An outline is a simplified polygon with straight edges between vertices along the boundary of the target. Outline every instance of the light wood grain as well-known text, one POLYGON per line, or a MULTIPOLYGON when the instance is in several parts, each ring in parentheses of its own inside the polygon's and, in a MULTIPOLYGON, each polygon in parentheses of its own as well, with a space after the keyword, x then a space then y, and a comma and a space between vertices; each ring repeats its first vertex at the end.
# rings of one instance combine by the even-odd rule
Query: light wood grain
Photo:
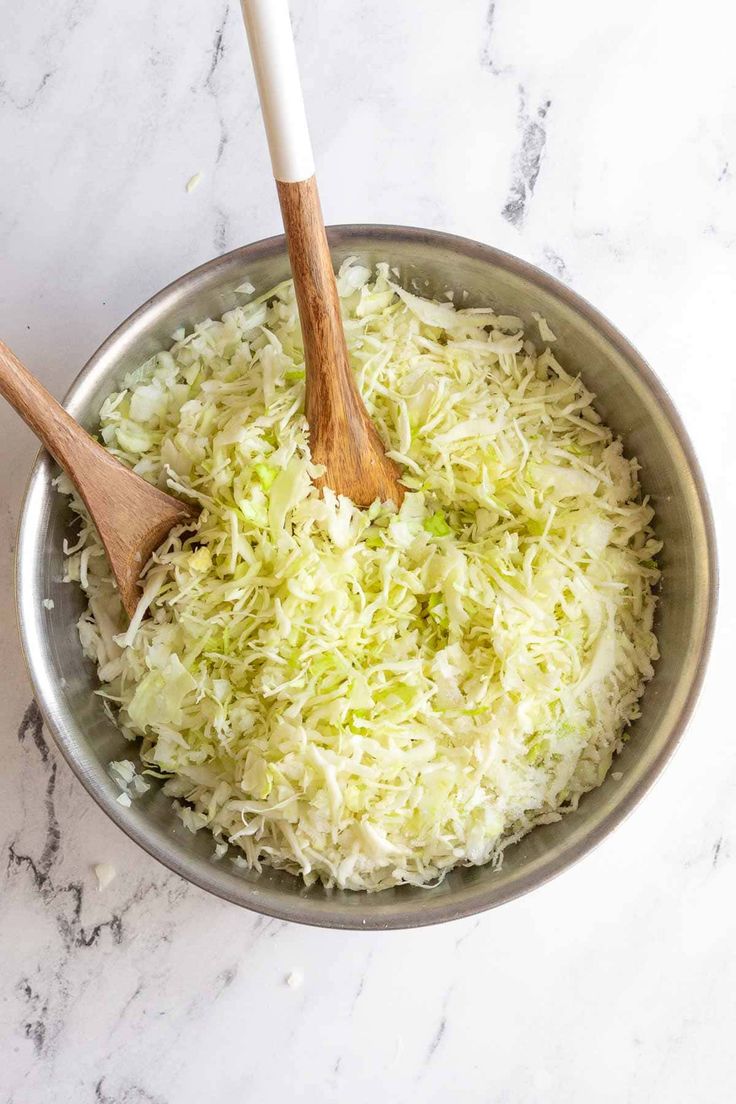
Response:
POLYGON ((327 469, 319 483, 348 497, 359 506, 369 506, 376 498, 401 504, 404 492, 399 482, 399 468, 386 456, 384 446, 359 394, 348 356, 335 277, 322 215, 315 177, 304 181, 287 183, 276 181, 295 287, 305 351, 306 385, 306 415, 310 432, 310 445, 313 459, 327 469))
POLYGON ((103 543, 126 611, 132 616, 140 597, 139 578, 142 568, 173 526, 194 519, 199 511, 154 487, 125 467, 82 429, 7 347, 0 341, 0 392, 14 408, 71 478, 87 508, 103 543))

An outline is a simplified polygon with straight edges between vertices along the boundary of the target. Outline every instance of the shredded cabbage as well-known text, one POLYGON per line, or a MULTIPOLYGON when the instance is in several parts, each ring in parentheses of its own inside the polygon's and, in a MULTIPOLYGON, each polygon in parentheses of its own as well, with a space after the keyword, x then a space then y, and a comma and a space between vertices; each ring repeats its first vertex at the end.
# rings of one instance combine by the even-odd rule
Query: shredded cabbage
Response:
MULTIPOLYGON (((102 693, 126 736, 137 740, 147 773, 163 778, 186 826, 213 832, 219 857, 234 844, 237 864, 259 869, 263 862, 329 885, 365 890, 438 881, 454 864, 500 863, 504 846, 575 807, 584 792, 600 784, 623 741, 658 652, 652 627, 658 574, 652 508, 639 494, 637 467, 594 410, 592 394, 550 352, 525 341, 518 319, 423 299, 394 284, 386 264, 371 270, 351 260, 341 267, 338 280, 350 353, 361 392, 408 490, 401 509, 377 502, 367 510, 315 488, 305 420, 303 347, 291 281, 214 320, 206 320, 129 375, 101 409, 101 437, 107 448, 141 475, 203 507, 195 532, 174 531, 147 566, 139 609, 128 627, 97 535, 75 498, 83 529, 68 558, 68 579, 79 581, 90 603, 78 626, 84 650, 97 664, 102 693)), ((115 767, 126 800, 132 776, 126 764, 115 767)))

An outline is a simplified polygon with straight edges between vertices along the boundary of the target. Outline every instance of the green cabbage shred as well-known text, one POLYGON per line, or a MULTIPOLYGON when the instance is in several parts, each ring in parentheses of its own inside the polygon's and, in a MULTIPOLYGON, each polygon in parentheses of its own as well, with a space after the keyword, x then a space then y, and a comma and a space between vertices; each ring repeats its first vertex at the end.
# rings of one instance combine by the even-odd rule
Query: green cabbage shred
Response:
POLYGON ((97 664, 102 694, 126 736, 139 741, 144 770, 164 781, 186 826, 213 832, 219 857, 231 843, 238 863, 259 871, 263 862, 325 884, 358 890, 435 882, 456 864, 499 863, 506 845, 576 806, 583 793, 601 783, 623 741, 658 653, 653 626, 658 550, 651 507, 640 495, 636 466, 594 410, 592 394, 550 352, 524 340, 520 319, 428 301, 394 284, 386 264, 371 270, 351 259, 342 266, 338 279, 352 364, 369 412, 402 471, 407 493, 401 509, 378 503, 366 510, 315 486, 304 414, 303 346, 291 281, 193 330, 130 374, 100 410, 101 437, 108 450, 148 480, 203 507, 195 532, 175 529, 147 566, 139 610, 128 626, 99 541, 78 499, 72 498, 83 528, 68 557, 68 578, 80 582, 90 603, 78 626, 84 650, 97 664))

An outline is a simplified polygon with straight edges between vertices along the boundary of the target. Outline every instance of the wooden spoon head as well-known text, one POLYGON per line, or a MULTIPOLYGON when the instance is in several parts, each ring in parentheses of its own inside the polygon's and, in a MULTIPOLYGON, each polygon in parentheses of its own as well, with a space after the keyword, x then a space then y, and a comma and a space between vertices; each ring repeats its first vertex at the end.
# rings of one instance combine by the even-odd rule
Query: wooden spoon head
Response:
POLYGON ((317 483, 349 497, 357 506, 367 507, 377 499, 401 504, 405 492, 398 482, 399 467, 385 455, 384 446, 366 410, 356 384, 348 355, 337 288, 315 180, 314 175, 306 181, 277 182, 304 342, 306 373, 305 412, 310 431, 310 448, 314 461, 325 466, 326 472, 317 483))
POLYGON ((360 401, 360 407, 339 433, 326 432, 318 417, 310 422, 310 444, 313 461, 326 467, 325 474, 315 481, 319 487, 328 486, 337 494, 347 496, 359 507, 368 507, 376 500, 393 502, 400 508, 405 490, 399 482, 400 470, 397 464, 386 455, 383 442, 360 401))
POLYGON ((199 513, 198 509, 163 492, 126 468, 110 456, 110 464, 100 464, 94 481, 86 480, 84 499, 105 548, 124 608, 132 618, 141 596, 140 574, 153 553, 161 544, 174 526, 195 522, 199 513))
POLYGON ((168 501, 160 506, 160 511, 154 519, 149 513, 142 525, 136 527, 135 545, 119 545, 114 555, 109 545, 105 546, 117 584, 123 606, 130 618, 132 618, 142 594, 140 574, 152 555, 175 526, 195 522, 198 512, 162 493, 162 497, 168 501))

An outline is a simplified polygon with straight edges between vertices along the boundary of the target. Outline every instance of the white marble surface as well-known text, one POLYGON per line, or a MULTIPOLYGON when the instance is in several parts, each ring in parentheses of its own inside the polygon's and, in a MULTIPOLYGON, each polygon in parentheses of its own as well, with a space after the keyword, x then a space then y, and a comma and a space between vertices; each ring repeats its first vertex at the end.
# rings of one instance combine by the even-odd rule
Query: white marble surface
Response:
MULTIPOLYGON (((725 565, 717 643, 701 704, 682 748, 656 788, 623 827, 576 868, 530 896, 491 914, 430 930, 386 934, 332 933, 265 921, 190 887, 137 850, 95 807, 37 726, 14 623, 11 571, 15 521, 35 444, 16 417, 0 408, 0 602, 3 630, 0 640, 0 1100, 4 1103, 195 1104, 210 1100, 335 1102, 661 1103, 733 1100, 735 1077, 736 766, 732 697, 736 602, 730 560, 736 529, 733 324, 736 281, 736 14, 724 0, 685 6, 668 0, 292 0, 327 219, 404 222, 449 230, 497 244, 559 275, 611 316, 656 367, 685 416, 711 488, 725 565), (117 868, 116 881, 99 893, 91 865, 105 861, 117 868), (301 989, 284 984, 294 967, 305 974, 301 989)), ((236 0, 130 0, 116 7, 89 0, 55 0, 48 4, 3 4, 0 73, 0 332, 59 395, 114 324, 167 281, 220 251, 277 231, 278 215, 236 0), (203 182, 189 195, 183 185, 199 170, 203 182)))

